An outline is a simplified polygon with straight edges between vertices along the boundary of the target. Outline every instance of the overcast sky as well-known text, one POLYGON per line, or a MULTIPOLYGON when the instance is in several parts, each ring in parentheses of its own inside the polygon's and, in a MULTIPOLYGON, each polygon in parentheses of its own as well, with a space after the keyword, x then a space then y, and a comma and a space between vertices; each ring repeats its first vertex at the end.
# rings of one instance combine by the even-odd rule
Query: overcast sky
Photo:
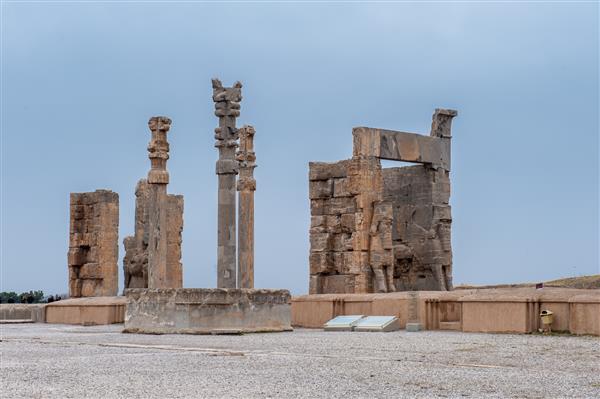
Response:
MULTIPOLYGON (((256 287, 290 289, 295 295, 308 292, 308 232, 309 226, 308 161, 333 161, 351 157, 351 127, 368 126, 428 134, 434 107, 458 109, 453 125, 452 187, 454 284, 532 282, 562 277, 599 273, 599 155, 598 3, 498 3, 294 4, 259 3, 222 5, 207 3, 3 3, 2 8, 2 173, 1 290, 41 289, 48 293, 67 292, 69 193, 106 188, 120 193, 119 257, 123 256, 122 238, 133 233, 135 184, 149 169, 146 147, 151 136, 146 123, 153 114, 172 117, 169 192, 185 195, 183 262, 185 287, 214 287, 216 283, 216 210, 217 184, 213 130, 217 126, 211 95, 210 77, 220 77, 227 86, 240 79, 244 85, 240 126, 246 122, 256 127, 256 287)), ((122 288, 122 260, 118 277, 122 288)))

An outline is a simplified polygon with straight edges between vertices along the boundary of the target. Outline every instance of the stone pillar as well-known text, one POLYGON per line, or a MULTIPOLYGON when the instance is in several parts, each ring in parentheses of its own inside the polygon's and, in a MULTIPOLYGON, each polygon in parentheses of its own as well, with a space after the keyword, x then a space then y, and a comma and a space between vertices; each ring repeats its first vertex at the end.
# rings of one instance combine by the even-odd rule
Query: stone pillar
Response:
POLYGON ((118 288, 118 238, 119 204, 118 194, 109 190, 96 190, 95 192, 70 194, 70 233, 68 259, 69 277, 69 297, 116 296, 118 288))
POLYGON ((215 130, 215 147, 219 149, 219 158, 216 164, 216 173, 218 177, 218 244, 217 265, 218 271, 217 288, 236 288, 236 176, 238 172, 237 163, 235 159, 238 135, 238 131, 236 127, 236 119, 240 114, 241 90, 242 86, 240 82, 236 82, 232 87, 226 89, 218 79, 212 79, 213 99, 215 103, 215 114, 219 119, 219 125, 215 130))
MULTIPOLYGON (((148 210, 150 201, 149 200, 150 185, 146 179, 141 179, 136 186, 135 235, 124 238, 125 254, 123 260, 125 283, 123 288, 148 288, 148 260, 149 214, 148 210)), ((183 223, 184 197, 180 195, 167 194, 167 272, 166 287, 171 288, 182 288, 183 280, 181 257, 181 250, 183 223)))
POLYGON ((168 288, 167 249, 167 211, 168 207, 167 200, 167 185, 169 181, 169 175, 166 169, 169 147, 166 136, 172 122, 168 117, 151 117, 148 124, 153 136, 148 146, 149 157, 151 162, 151 169, 148 174, 149 193, 148 204, 148 288, 168 288))
POLYGON ((237 153, 236 157, 239 163, 239 176, 237 188, 239 200, 238 207, 238 263, 237 288, 254 288, 254 192, 256 189, 256 181, 253 175, 253 171, 256 166, 255 161, 256 160, 253 142, 255 130, 252 126, 244 126, 239 130, 240 144, 240 149, 237 153))

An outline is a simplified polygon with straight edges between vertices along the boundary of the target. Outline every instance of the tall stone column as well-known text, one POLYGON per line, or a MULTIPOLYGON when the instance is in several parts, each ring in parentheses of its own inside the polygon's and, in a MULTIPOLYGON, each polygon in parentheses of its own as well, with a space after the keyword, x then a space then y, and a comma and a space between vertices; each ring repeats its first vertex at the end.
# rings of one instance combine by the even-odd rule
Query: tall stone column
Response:
POLYGON ((170 118, 158 116, 150 118, 148 125, 152 133, 152 137, 148 147, 149 156, 151 163, 151 169, 148 174, 149 195, 148 204, 148 288, 168 288, 167 251, 167 185, 169 181, 169 174, 165 168, 169 157, 169 146, 166 135, 170 128, 171 122, 170 118))
POLYGON ((240 148, 236 155, 239 165, 239 176, 237 188, 238 192, 238 226, 239 230, 238 235, 238 275, 237 273, 238 288, 254 288, 254 192, 256 189, 256 181, 253 175, 253 171, 256 166, 255 161, 256 159, 253 142, 255 130, 252 126, 244 126, 239 130, 240 148))
POLYGON ((236 153, 238 134, 236 126, 236 117, 240 116, 241 87, 241 83, 237 82, 230 88, 223 87, 222 83, 217 79, 212 79, 213 99, 215 103, 215 114, 219 119, 219 125, 215 130, 216 147, 219 151, 219 158, 216 164, 216 173, 218 177, 218 244, 217 265, 218 271, 217 288, 236 288, 236 176, 238 172, 237 163, 235 157, 236 153))

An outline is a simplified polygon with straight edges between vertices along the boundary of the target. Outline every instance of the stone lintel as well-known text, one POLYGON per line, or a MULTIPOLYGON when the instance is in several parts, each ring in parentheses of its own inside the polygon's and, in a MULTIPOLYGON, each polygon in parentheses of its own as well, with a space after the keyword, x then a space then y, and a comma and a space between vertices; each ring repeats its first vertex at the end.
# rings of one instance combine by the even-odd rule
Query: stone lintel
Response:
POLYGON ((428 136, 412 133, 365 127, 355 127, 353 130, 353 157, 376 157, 382 159, 428 164, 450 171, 450 137, 436 137, 428 136))

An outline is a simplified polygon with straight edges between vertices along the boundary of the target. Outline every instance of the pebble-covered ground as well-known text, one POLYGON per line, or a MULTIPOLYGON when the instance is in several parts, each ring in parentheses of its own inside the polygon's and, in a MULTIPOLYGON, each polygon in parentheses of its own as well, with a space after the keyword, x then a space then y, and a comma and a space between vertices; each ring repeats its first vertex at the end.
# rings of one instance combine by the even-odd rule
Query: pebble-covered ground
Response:
POLYGON ((600 398, 600 338, 593 337, 477 334, 441 331, 409 333, 404 331, 388 333, 324 332, 319 330, 297 330, 293 332, 234 336, 144 335, 121 334, 122 325, 86 327, 43 324, 1 325, 1 398, 105 398, 296 397, 323 398, 346 397, 416 397, 589 398, 600 398))

